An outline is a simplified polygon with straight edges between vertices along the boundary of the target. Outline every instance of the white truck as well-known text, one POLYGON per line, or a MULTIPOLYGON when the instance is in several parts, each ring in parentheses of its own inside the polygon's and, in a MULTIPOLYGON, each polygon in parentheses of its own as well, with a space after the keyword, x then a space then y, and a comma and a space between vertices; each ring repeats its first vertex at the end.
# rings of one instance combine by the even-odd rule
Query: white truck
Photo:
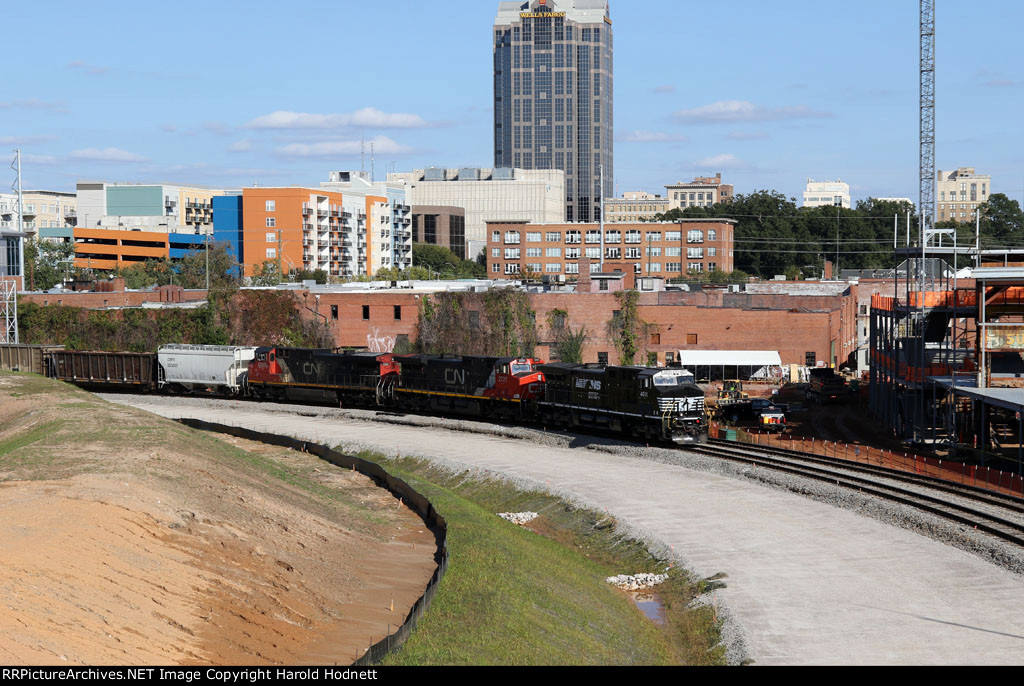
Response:
POLYGON ((225 395, 240 395, 244 389, 247 381, 249 363, 254 359, 257 347, 178 345, 165 345, 158 350, 158 388, 186 393, 207 392, 225 395))

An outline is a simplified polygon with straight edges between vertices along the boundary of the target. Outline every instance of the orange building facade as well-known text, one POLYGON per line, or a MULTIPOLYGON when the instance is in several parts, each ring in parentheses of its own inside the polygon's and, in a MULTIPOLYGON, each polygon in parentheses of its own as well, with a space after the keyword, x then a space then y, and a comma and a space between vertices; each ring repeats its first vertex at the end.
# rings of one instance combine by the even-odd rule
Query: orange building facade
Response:
POLYGON ((244 276, 251 276, 260 271, 266 263, 274 263, 282 273, 322 270, 335 277, 346 277, 373 274, 381 265, 381 256, 375 254, 375 244, 379 242, 377 223, 370 221, 387 202, 387 198, 375 196, 345 196, 341 193, 302 187, 246 188, 242 193, 244 276))

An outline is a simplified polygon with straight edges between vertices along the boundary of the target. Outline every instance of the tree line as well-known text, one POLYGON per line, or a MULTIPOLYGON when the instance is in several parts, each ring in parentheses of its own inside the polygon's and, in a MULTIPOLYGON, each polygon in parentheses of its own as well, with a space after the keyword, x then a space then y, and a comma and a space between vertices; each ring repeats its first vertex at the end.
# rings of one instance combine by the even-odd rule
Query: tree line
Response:
MULTIPOLYGON (((725 218, 736 220, 734 261, 736 270, 764 278, 785 274, 790 278, 821 277, 825 261, 832 261, 838 269, 888 269, 897 265, 893 251, 894 237, 901 247, 906 241, 908 212, 912 241, 918 236, 919 222, 915 207, 911 204, 871 199, 859 201, 853 209, 834 207, 798 208, 795 200, 775 191, 757 191, 748 195, 738 194, 731 203, 720 203, 709 208, 697 207, 671 211, 657 216, 655 221, 707 218, 725 218)), ((1001 194, 993 194, 982 207, 981 237, 985 248, 1020 244, 1024 219, 1019 203, 1001 194)), ((956 228, 960 245, 974 245, 975 226, 945 222, 937 228, 956 228)))

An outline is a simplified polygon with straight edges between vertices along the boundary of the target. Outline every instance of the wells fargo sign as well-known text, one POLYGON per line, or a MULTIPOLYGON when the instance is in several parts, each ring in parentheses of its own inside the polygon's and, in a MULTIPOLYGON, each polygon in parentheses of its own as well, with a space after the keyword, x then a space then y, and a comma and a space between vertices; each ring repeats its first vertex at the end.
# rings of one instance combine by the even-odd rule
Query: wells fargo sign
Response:
POLYGON ((520 14, 520 18, 563 18, 566 16, 566 12, 525 12, 520 14))
POLYGON ((1024 325, 1015 325, 1011 326, 986 327, 986 348, 990 351, 1009 350, 1024 351, 1024 325))

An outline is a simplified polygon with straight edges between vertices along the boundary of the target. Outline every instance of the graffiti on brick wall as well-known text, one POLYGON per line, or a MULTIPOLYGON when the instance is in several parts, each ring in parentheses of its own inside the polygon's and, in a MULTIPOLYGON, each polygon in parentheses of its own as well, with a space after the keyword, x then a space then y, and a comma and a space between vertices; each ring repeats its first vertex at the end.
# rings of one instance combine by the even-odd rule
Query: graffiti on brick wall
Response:
POLYGON ((397 336, 385 335, 381 335, 378 328, 374 328, 367 334, 367 347, 369 352, 376 353, 389 353, 393 352, 397 341, 397 336))

